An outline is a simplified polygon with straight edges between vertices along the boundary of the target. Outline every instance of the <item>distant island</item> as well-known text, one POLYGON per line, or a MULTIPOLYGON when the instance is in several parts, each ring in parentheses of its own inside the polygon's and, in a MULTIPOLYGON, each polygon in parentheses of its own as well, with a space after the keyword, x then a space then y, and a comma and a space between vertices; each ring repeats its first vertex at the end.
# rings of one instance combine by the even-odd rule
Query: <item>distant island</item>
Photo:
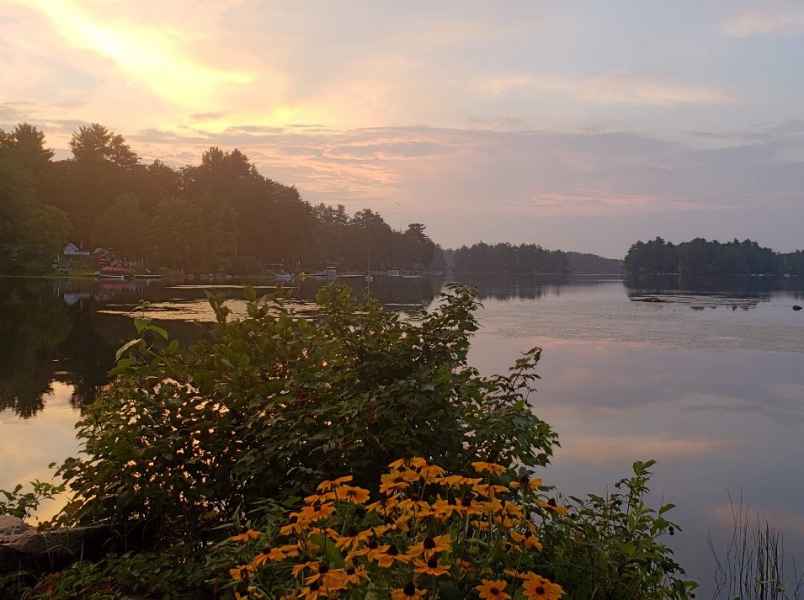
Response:
POLYGON ((515 245, 508 243, 500 243, 492 245, 481 242, 470 246, 464 246, 458 249, 445 251, 445 260, 453 272, 458 275, 467 274, 479 275, 488 274, 502 274, 518 276, 538 274, 591 274, 622 275, 624 269, 622 260, 606 258, 591 254, 546 249, 537 244, 525 244, 515 245))
POLYGON ((736 239, 725 243, 698 238, 679 244, 674 244, 658 237, 654 240, 646 242, 639 241, 631 246, 625 259, 625 270, 629 276, 636 277, 643 275, 678 275, 688 277, 715 276, 744 276, 753 275, 776 276, 801 276, 804 272, 804 250, 788 253, 778 253, 749 239, 742 241, 736 239))

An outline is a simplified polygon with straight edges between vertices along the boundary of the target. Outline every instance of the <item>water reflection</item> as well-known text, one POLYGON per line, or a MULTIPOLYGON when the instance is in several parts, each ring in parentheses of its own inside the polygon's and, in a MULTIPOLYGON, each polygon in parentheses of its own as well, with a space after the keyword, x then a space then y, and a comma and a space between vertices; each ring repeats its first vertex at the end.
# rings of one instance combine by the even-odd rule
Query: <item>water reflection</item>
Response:
MULTIPOLYGON (((234 315, 245 315, 244 285, 173 285, 147 280, 118 281, 18 279, 0 279, 0 335, 4 341, 0 349, 0 412, 6 410, 25 420, 42 411, 56 384, 65 384, 70 402, 76 408, 93 401, 100 388, 108 382, 108 371, 113 365, 115 350, 135 334, 129 317, 134 315, 163 320, 172 337, 184 343, 192 342, 208 330, 204 325, 216 320, 205 294, 212 292, 226 299, 234 315)), ((424 278, 379 277, 369 283, 363 278, 339 279, 338 284, 349 286, 358 297, 369 294, 390 306, 401 308, 426 306, 439 293, 441 284, 424 278)), ((283 291, 301 301, 312 302, 317 291, 328 281, 307 280, 302 286, 283 291)), ((259 295, 278 292, 275 286, 256 286, 259 295)))
POLYGON ((96 303, 92 297, 85 297, 73 291, 66 294, 56 286, 44 286, 40 283, 2 281, 0 285, 0 335, 4 341, 0 349, 0 410, 10 409, 21 417, 31 417, 44 407, 43 398, 52 392, 54 381, 69 384, 73 387, 72 402, 76 404, 94 399, 98 387, 104 383, 106 371, 111 367, 114 350, 114 342, 103 336, 97 322, 96 303))

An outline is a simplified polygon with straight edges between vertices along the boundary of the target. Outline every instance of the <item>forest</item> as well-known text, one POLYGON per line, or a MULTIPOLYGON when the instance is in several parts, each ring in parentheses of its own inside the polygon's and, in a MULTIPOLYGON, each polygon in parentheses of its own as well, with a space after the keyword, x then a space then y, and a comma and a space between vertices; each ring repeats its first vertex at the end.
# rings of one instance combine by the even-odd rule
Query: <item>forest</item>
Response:
POLYGON ((507 243, 502 243, 491 245, 481 242, 468 247, 464 246, 450 253, 449 259, 456 274, 466 273, 479 274, 517 274, 521 275, 538 273, 563 274, 571 271, 567 252, 548 250, 539 245, 533 244, 514 245, 507 243))
POLYGON ((53 260, 69 240, 88 250, 102 247, 154 269, 173 269, 188 272, 226 272, 236 274, 254 274, 273 264, 289 270, 313 269, 331 265, 344 269, 428 269, 437 248, 421 223, 413 223, 404 231, 396 231, 377 213, 367 208, 350 215, 343 206, 312 205, 301 198, 298 190, 264 177, 246 155, 236 149, 227 152, 213 146, 202 154, 200 164, 175 169, 160 161, 145 162, 120 135, 99 124, 83 125, 71 136, 71 159, 54 161, 54 152, 48 148, 42 131, 24 122, 8 132, 0 131, 0 273, 44 273, 52 269, 53 260))
POLYGON ((686 276, 725 275, 804 275, 804 250, 788 253, 778 253, 749 239, 743 241, 735 240, 724 243, 698 238, 677 245, 658 237, 654 240, 646 242, 639 241, 631 246, 625 260, 626 271, 631 275, 650 274, 678 274, 686 276))

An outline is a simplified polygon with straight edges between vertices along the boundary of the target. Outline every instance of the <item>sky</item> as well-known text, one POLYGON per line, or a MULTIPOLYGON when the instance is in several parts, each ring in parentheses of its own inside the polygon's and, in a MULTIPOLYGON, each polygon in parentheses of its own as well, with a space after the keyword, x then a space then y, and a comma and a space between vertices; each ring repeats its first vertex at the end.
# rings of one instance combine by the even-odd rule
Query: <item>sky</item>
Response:
POLYGON ((424 221, 434 239, 449 248, 478 241, 528 243, 621 257, 633 241, 661 236, 677 242, 699 236, 724 240, 750 237, 784 252, 804 246, 804 76, 804 2, 723 0, 477 1, 293 0, 0 0, 0 129, 25 120, 43 127, 58 158, 67 158, 70 133, 83 123, 99 122, 122 134, 144 159, 159 158, 175 166, 195 163, 210 145, 243 150, 267 177, 298 188, 305 200, 378 210, 394 227, 424 221))

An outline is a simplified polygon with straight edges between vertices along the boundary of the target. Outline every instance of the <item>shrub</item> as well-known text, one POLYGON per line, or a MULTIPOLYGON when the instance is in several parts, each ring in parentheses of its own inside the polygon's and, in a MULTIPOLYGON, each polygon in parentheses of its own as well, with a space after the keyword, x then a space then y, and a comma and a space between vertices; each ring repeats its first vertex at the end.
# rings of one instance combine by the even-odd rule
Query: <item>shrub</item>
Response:
POLYGON ((31 517, 39 507, 43 501, 51 500, 63 492, 65 488, 64 484, 56 485, 51 483, 35 480, 29 483, 32 490, 25 492, 22 484, 17 484, 13 490, 0 489, 0 516, 8 515, 23 519, 31 517))
POLYGON ((572 600, 684 600, 694 596, 696 584, 683 578, 684 571, 673 557, 672 549, 658 539, 665 534, 674 535, 680 528, 665 517, 674 505, 666 504, 655 510, 645 503, 653 461, 633 463, 633 476, 615 483, 615 492, 605 497, 591 494, 584 499, 571 497, 569 518, 546 522, 543 533, 545 547, 543 572, 572 590, 572 600))
POLYGON ((549 426, 533 415, 527 402, 541 351, 533 349, 516 362, 508 376, 481 377, 466 361, 470 335, 478 328, 473 313, 478 305, 473 292, 456 286, 445 293, 438 308, 417 318, 404 318, 374 303, 356 304, 344 289, 325 289, 319 296, 320 312, 313 318, 304 318, 281 301, 259 301, 251 294, 247 318, 230 322, 223 302, 212 299, 219 323, 210 338, 181 351, 176 343, 156 343, 166 334, 158 328, 140 323, 141 338, 129 344, 117 370, 119 376, 85 413, 77 428, 84 455, 67 460, 59 471, 75 495, 58 520, 63 524, 105 521, 121 534, 124 547, 201 540, 219 535, 214 528, 240 517, 262 500, 298 497, 311 491, 310 483, 350 471, 358 484, 370 485, 394 456, 416 454, 458 472, 474 461, 546 465, 557 439, 549 426))

